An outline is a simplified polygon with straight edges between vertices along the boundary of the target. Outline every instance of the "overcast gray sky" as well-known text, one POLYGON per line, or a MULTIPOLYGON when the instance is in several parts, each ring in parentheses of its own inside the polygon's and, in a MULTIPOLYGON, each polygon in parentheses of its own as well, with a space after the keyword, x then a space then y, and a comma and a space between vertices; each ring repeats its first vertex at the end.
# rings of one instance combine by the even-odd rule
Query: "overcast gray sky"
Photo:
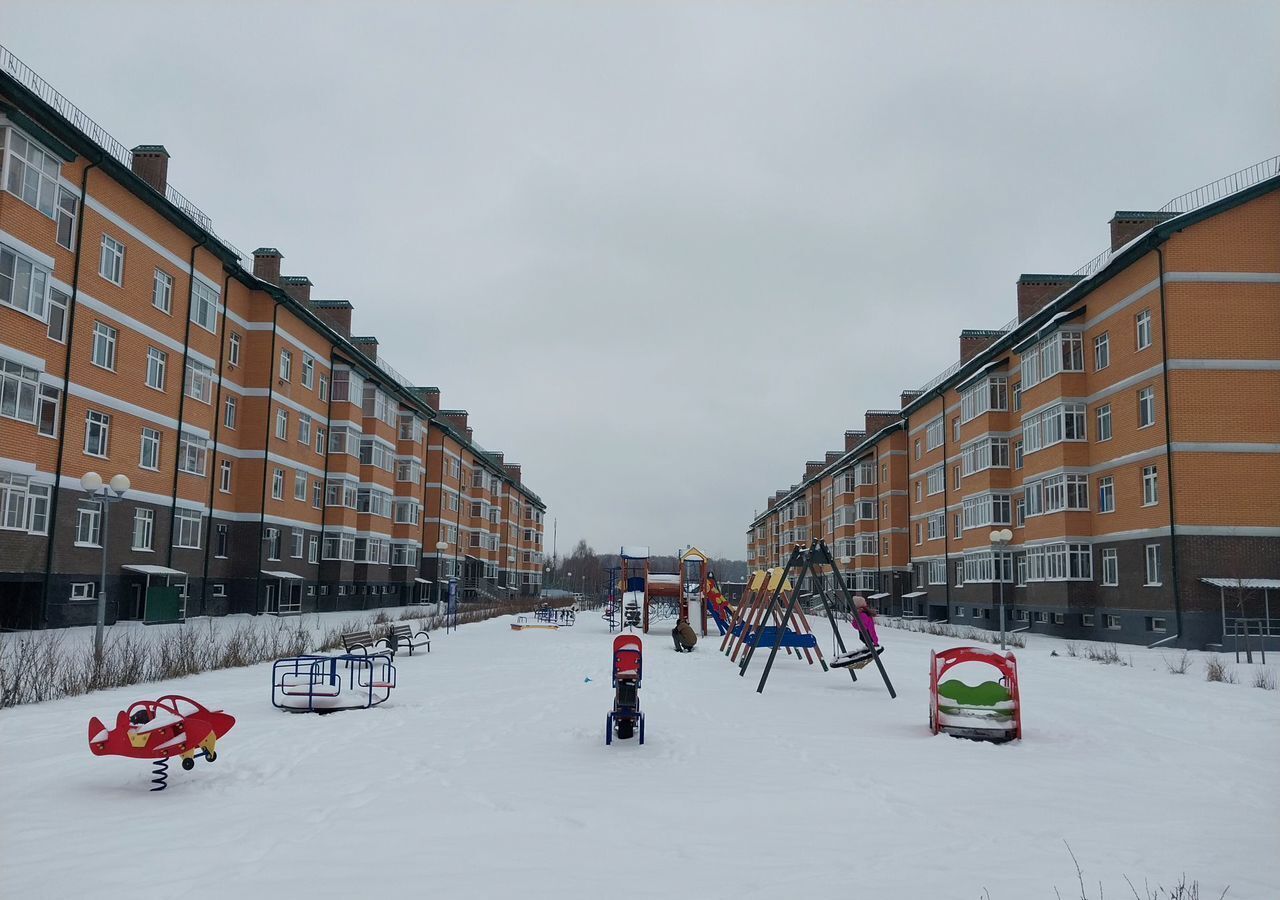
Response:
POLYGON ((81 4, 3 0, 0 40, 124 144, 163 143, 171 153, 170 178, 242 250, 275 245, 285 254, 284 272, 311 276, 318 296, 353 300, 355 333, 377 335, 390 362, 416 382, 441 386, 445 405, 469 409, 478 442, 517 461, 558 522, 561 553, 582 536, 600 550, 645 543, 662 553, 691 542, 716 555, 744 556, 746 524, 772 491, 798 481, 805 460, 837 448, 866 408, 888 407, 956 359, 961 328, 999 326, 1014 315, 1014 281, 1020 272, 1071 272, 1105 247, 1114 210, 1148 208, 1280 151, 1280 3, 877 3, 873 4, 325 3, 81 4))

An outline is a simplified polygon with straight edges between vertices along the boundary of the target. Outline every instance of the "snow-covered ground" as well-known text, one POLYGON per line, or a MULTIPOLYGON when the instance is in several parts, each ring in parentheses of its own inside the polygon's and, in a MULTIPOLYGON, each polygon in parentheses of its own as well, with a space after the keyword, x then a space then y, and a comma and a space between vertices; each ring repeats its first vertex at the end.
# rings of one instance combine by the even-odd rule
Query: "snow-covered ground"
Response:
POLYGON ((1121 668, 1049 653, 1063 643, 1035 637, 1019 654, 1025 740, 1001 747, 929 735, 926 727, 928 652, 961 642, 884 628, 885 662, 900 696, 892 701, 871 667, 852 685, 849 675, 779 658, 763 696, 754 692, 762 657, 743 680, 708 636, 692 654, 675 654, 665 631, 645 637, 646 744, 604 742, 611 637, 597 613, 585 613, 571 629, 515 632, 503 619, 436 634, 431 653, 398 659, 399 686, 380 708, 322 716, 286 713, 270 706, 270 663, 0 711, 0 897, 237 898, 367 895, 495 898, 868 896, 882 898, 1023 898, 1079 895, 1069 844, 1094 892, 1127 897, 1126 874, 1137 886, 1198 878, 1204 897, 1280 898, 1280 779, 1274 764, 1280 737, 1280 692, 1255 689, 1249 667, 1235 666, 1241 685, 1206 683, 1200 658, 1186 675, 1169 674, 1158 651, 1121 647, 1136 664, 1121 668), (85 733, 92 714, 109 721, 132 700, 177 692, 238 717, 215 762, 186 773, 171 765, 168 791, 149 794, 149 763, 89 754, 85 733))

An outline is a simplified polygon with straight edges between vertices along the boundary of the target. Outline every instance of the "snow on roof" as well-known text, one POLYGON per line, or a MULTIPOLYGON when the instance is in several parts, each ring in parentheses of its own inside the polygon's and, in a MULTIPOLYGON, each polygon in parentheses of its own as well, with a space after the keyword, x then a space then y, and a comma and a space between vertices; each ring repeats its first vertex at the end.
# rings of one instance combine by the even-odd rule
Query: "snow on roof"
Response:
POLYGON ((680 584, 682 580, 680 574, 655 574, 651 573, 648 577, 649 581, 654 583, 671 584, 680 584))
POLYGON ((1280 589, 1280 579, 1256 578, 1238 578, 1207 577, 1200 579, 1206 583, 1221 588, 1272 589, 1280 589))
POLYGON ((648 546, 627 546, 623 545, 620 550, 620 556, 627 559, 647 559, 651 555, 648 546))

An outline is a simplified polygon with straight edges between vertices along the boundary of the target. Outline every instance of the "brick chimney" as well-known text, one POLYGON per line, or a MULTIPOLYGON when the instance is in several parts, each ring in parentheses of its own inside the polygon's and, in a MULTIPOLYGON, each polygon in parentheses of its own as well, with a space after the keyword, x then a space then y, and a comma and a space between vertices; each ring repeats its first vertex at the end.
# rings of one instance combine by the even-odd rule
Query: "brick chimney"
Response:
POLYGON ((474 432, 472 428, 468 426, 465 430, 466 437, 467 443, 474 443, 474 439, 473 436, 474 432))
POLYGON ((279 249, 268 247, 260 247, 253 252, 254 261, 253 266, 253 273, 256 278, 269 283, 278 285, 280 281, 280 269, 283 256, 279 249))
POLYGON ((960 360, 962 364, 966 363, 983 350, 992 345, 1000 337, 1005 333, 997 330, 972 330, 966 329, 960 333, 960 360))
POLYGON ((824 465, 829 465, 835 462, 843 455, 843 451, 828 451, 825 455, 825 460, 824 465))
POLYGON ((146 182, 160 194, 165 195, 169 154, 163 145, 140 145, 132 149, 131 168, 134 174, 146 182))
POLYGON ((376 362, 378 355, 379 343, 377 338, 372 336, 351 336, 352 343, 369 359, 376 362))
POLYGON ((1056 274, 1021 274, 1017 282, 1018 322, 1024 321, 1080 280, 1080 276, 1056 274))
POLYGON ((440 414, 447 424, 456 430, 463 431, 467 431, 467 424, 468 414, 466 410, 439 410, 440 414))
POLYGON ((899 411, 889 410, 868 410, 865 414, 865 427, 867 434, 873 434, 886 427, 900 420, 899 411))
POLYGON ((345 337, 350 337, 353 305, 347 300, 318 300, 312 302, 311 306, 316 315, 330 327, 345 337))
POLYGON ((815 475, 824 468, 825 463, 820 461, 806 461, 805 476, 803 477, 807 480, 815 475))
POLYGON ((860 443, 866 438, 867 431, 847 430, 844 434, 844 440, 845 452, 850 452, 860 443))
POLYGON ((1135 238, 1177 214, 1151 211, 1117 211, 1110 222, 1111 242, 1111 251, 1114 252, 1135 238))
POLYGON ((900 408, 904 409, 924 393, 918 390, 903 390, 900 395, 900 408))
POLYGON ((309 277, 302 275, 294 275, 290 276, 279 276, 279 284, 291 298, 305 306, 310 304, 311 289, 313 285, 309 277))
POLYGON ((776 505, 777 501, 777 497, 770 497, 767 501, 766 509, 772 509, 776 505))
POLYGON ((504 463, 504 468, 510 478, 518 484, 520 484, 522 471, 520 464, 508 463, 504 463))
POLYGON ((415 387, 414 391, 422 401, 432 409, 438 412, 440 409, 440 397, 441 395, 439 387, 415 387))

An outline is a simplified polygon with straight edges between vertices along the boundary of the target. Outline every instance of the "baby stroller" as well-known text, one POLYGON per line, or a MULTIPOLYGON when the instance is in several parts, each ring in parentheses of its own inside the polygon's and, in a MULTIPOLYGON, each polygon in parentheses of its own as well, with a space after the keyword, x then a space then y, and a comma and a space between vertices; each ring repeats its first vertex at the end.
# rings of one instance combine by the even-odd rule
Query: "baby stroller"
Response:
POLYGON ((620 635, 614 639, 613 646, 612 681, 615 692, 613 707, 606 719, 606 745, 610 745, 615 733, 620 740, 632 738, 638 727, 639 744, 644 744, 644 715, 640 710, 638 695, 642 673, 642 643, 639 637, 632 635, 620 635))

